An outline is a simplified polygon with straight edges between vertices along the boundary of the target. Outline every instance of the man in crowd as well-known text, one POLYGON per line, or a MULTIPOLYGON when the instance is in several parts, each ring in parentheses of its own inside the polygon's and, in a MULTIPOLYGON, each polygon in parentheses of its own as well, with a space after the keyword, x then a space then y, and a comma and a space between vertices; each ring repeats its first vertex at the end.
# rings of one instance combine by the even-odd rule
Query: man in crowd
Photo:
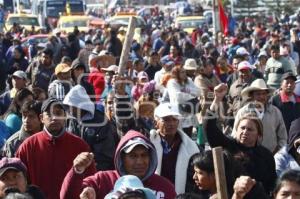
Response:
POLYGON ((114 169, 113 160, 115 150, 117 144, 114 138, 117 133, 115 129, 107 119, 104 112, 97 110, 95 104, 91 100, 84 88, 80 85, 75 85, 66 96, 63 103, 69 107, 69 113, 73 119, 69 121, 68 130, 76 135, 80 137, 88 143, 93 152, 95 156, 97 170, 109 170, 114 169))
MULTIPOLYGON (((43 131, 34 134, 23 142, 16 153, 16 157, 20 158, 27 167, 28 169, 28 175, 30 182, 40 187, 45 194, 47 198, 59 198, 59 192, 64 178, 72 164, 75 157, 82 152, 90 151, 89 146, 80 138, 72 134, 65 131, 66 117, 64 106, 60 101, 54 98, 48 98, 43 104, 41 110, 42 114, 40 116, 44 127, 43 131)), ((96 171, 94 163, 92 163, 86 173, 87 175, 91 175, 96 171)))
POLYGON ((5 157, 0 160, 0 198, 4 198, 8 189, 16 189, 21 193, 26 193, 34 199, 44 199, 45 197, 44 195, 38 187, 31 185, 28 184, 27 177, 27 169, 20 159, 16 158, 7 158, 5 157))
POLYGON ((6 141, 4 146, 2 150, 3 152, 3 156, 10 157, 14 157, 17 150, 23 141, 32 135, 42 130, 42 124, 40 119, 41 109, 42 103, 37 101, 28 101, 23 104, 23 105, 21 109, 22 116, 22 120, 23 124, 20 130, 14 134, 6 141))
POLYGON ((293 71, 291 65, 287 59, 283 56, 280 55, 280 49, 279 45, 272 45, 271 48, 271 56, 268 60, 266 64, 265 72, 264 76, 268 86, 278 89, 280 86, 282 75, 287 72, 291 72, 293 71))
POLYGON ((173 199, 176 195, 174 187, 166 178, 154 174, 157 164, 157 156, 155 148, 148 138, 138 132, 131 130, 121 139, 115 154, 115 164, 116 170, 104 171, 98 171, 95 175, 84 178, 86 170, 93 161, 93 155, 89 153, 82 153, 76 157, 73 165, 64 180, 61 191, 60 197, 61 199, 72 198, 77 198, 82 190, 81 197, 90 199, 93 198, 104 198, 113 188, 115 183, 121 176, 128 175, 134 175, 140 178, 145 187, 149 188, 155 191, 157 198, 166 199, 173 199))
POLYGON ((199 149, 194 141, 189 138, 183 131, 179 129, 179 119, 180 115, 177 107, 168 103, 164 103, 155 108, 154 114, 156 121, 157 125, 157 129, 151 130, 150 135, 150 140, 154 145, 157 151, 158 157, 158 166, 156 170, 156 173, 170 180, 175 186, 177 194, 187 192, 194 191, 193 188, 194 182, 192 178, 193 174, 193 168, 190 167, 191 156, 199 152, 199 149))
POLYGON ((281 112, 284 120, 287 131, 288 132, 289 132, 290 126, 292 121, 300 117, 300 97, 298 96, 294 93, 296 77, 292 72, 288 72, 283 75, 282 78, 281 88, 278 94, 275 95, 272 99, 272 104, 278 108, 281 112))
POLYGON ((31 63, 28 67, 26 71, 27 74, 30 80, 30 82, 33 88, 35 87, 39 87, 43 89, 43 90, 47 92, 50 81, 51 78, 54 72, 53 57, 53 52, 49 49, 44 49, 41 54, 41 57, 37 60, 31 63))

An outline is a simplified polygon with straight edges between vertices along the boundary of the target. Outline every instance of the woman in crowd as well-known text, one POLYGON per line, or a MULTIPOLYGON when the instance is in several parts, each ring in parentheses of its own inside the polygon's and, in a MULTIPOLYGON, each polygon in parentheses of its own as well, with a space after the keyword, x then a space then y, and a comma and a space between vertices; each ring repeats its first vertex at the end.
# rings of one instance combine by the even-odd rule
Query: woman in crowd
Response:
POLYGON ((226 84, 221 84, 214 88, 214 93, 215 97, 210 107, 210 111, 207 113, 205 118, 203 122, 203 126, 210 146, 213 147, 221 146, 228 151, 240 162, 245 174, 249 175, 252 178, 262 183, 265 190, 269 194, 273 189, 274 183, 276 179, 275 162, 272 153, 267 149, 259 144, 263 136, 263 126, 261 120, 257 116, 257 115, 251 112, 245 113, 237 122, 236 131, 236 135, 234 138, 225 136, 217 127, 216 125, 216 116, 215 112, 220 108, 221 102, 227 92, 228 88, 226 84))
POLYGON ((5 114, 5 123, 9 130, 11 135, 18 131, 21 127, 22 123, 21 110, 21 108, 25 101, 32 100, 33 100, 33 94, 29 89, 25 88, 23 88, 16 93, 15 97, 12 102, 10 106, 5 114))
POLYGON ((183 116, 181 123, 182 129, 183 127, 184 132, 191 136, 193 128, 197 125, 197 120, 194 113, 198 102, 199 102, 198 98, 200 95, 201 90, 197 87, 195 85, 191 79, 187 77, 186 71, 181 67, 177 66, 172 69, 172 74, 171 78, 168 82, 166 87, 169 95, 170 103, 178 105, 183 116))

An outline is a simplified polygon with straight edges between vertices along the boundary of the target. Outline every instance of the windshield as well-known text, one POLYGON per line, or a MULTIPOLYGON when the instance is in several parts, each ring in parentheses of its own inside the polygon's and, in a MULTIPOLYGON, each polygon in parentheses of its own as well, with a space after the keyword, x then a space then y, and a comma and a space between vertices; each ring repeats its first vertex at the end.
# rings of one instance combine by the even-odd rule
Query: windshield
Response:
POLYGON ((198 20, 193 19, 193 20, 192 19, 188 20, 181 20, 177 22, 179 23, 181 28, 194 28, 201 27, 205 22, 205 20, 203 19, 196 19, 198 20))
MULTIPOLYGON (((60 12, 62 15, 66 10, 66 2, 64 1, 48 1, 46 7, 47 16, 50 17, 59 17, 60 12)), ((69 2, 71 12, 84 12, 84 8, 82 0, 77 2, 69 2)))
POLYGON ((68 21, 64 22, 61 24, 61 28, 67 28, 76 26, 79 27, 87 27, 87 21, 82 21, 76 20, 78 21, 68 21))
POLYGON ((38 19, 35 17, 27 17, 21 16, 23 17, 11 17, 8 19, 8 23, 9 25, 13 25, 13 23, 16 23, 22 25, 20 26, 24 25, 35 26, 39 26, 38 19))
MULTIPOLYGON (((116 18, 111 20, 110 22, 111 24, 115 24, 128 25, 129 23, 129 19, 131 18, 127 17, 123 17, 125 18, 116 18)), ((138 18, 137 19, 137 27, 141 27, 145 26, 145 23, 142 19, 138 18)))
POLYGON ((63 13, 65 10, 65 5, 63 1, 48 1, 46 7, 46 13, 48 17, 59 17, 59 13, 63 13))

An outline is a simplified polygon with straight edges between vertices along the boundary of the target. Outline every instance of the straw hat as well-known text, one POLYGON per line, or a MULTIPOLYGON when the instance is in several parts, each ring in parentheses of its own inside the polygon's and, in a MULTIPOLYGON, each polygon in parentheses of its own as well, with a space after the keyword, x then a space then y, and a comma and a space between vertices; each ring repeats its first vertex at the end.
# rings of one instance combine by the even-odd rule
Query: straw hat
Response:
POLYGON ((249 93, 255 91, 268 91, 269 94, 272 94, 274 91, 274 89, 268 87, 263 79, 257 79, 253 81, 250 86, 247 87, 242 90, 241 95, 244 97, 249 97, 249 93))
POLYGON ((188 60, 187 58, 183 67, 185 70, 197 70, 199 67, 196 62, 195 59, 189 58, 188 60))
POLYGON ((93 67, 98 68, 96 67, 106 68, 112 65, 115 65, 116 63, 116 58, 110 55, 99 55, 97 56, 96 56, 90 60, 90 66, 93 67))

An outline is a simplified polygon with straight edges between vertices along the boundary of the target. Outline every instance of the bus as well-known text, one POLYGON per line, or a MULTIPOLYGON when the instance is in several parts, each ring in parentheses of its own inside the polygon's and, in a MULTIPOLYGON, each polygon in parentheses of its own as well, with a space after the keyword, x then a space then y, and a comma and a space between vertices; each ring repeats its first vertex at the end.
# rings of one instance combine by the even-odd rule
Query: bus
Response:
POLYGON ((83 0, 35 0, 37 1, 32 1, 34 2, 32 8, 34 13, 39 16, 39 20, 41 25, 45 26, 47 23, 52 29, 56 27, 58 19, 59 18, 61 14, 66 14, 67 10, 66 9, 68 6, 67 4, 69 4, 69 11, 70 9, 71 14, 85 13, 86 7, 85 1, 83 0))
POLYGON ((19 13, 21 10, 24 13, 31 13, 31 4, 30 0, 2 0, 0 3, 3 4, 4 10, 8 13, 19 13))

